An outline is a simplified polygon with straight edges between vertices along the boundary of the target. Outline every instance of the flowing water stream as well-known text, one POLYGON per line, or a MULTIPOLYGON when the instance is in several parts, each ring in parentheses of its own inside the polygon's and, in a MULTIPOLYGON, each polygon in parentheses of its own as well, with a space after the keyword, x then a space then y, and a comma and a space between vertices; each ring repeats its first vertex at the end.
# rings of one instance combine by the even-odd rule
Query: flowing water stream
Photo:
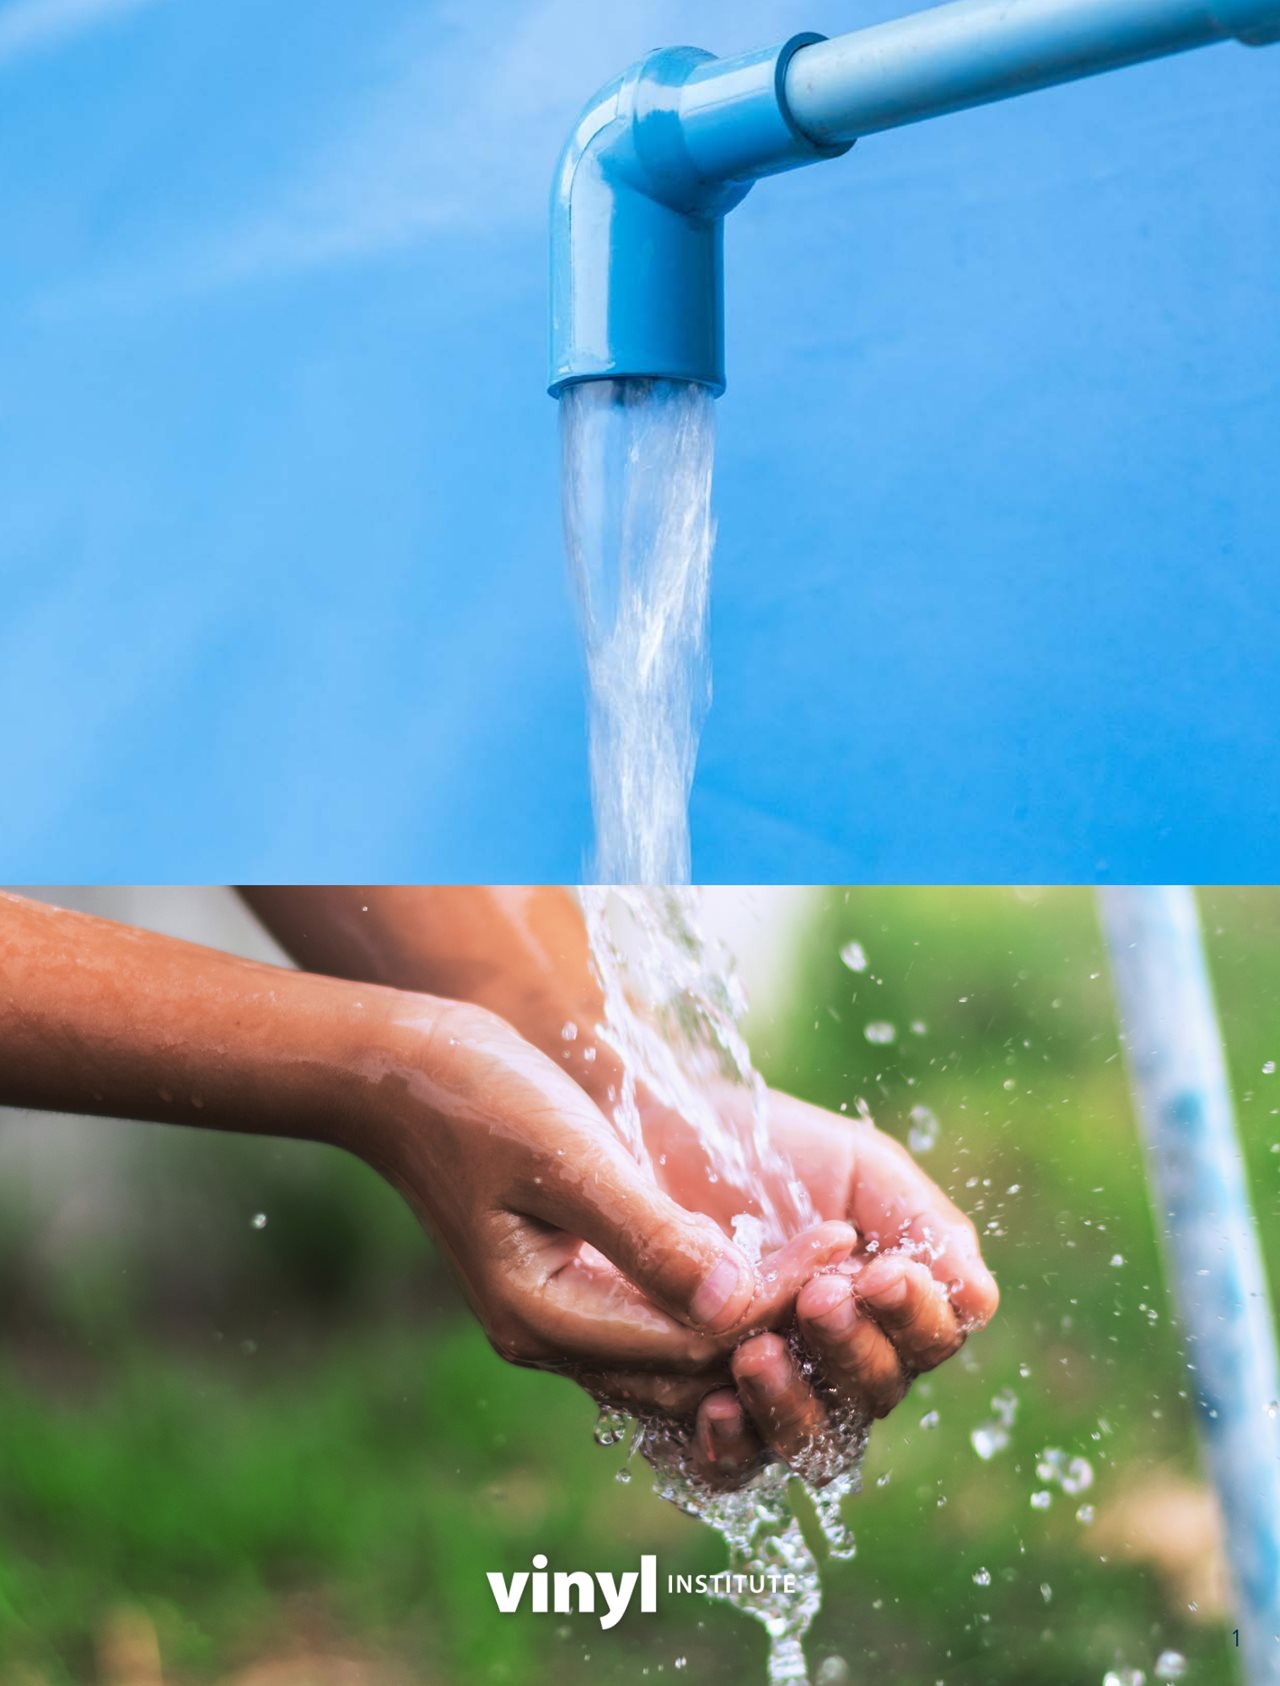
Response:
MULTIPOLYGON (((582 891, 593 956, 605 996, 605 1019, 595 1032, 621 1056, 625 1072, 614 1122, 638 1162, 662 1183, 666 1156, 651 1140, 653 1115, 677 1115, 693 1133, 707 1182, 705 1200, 755 1262, 819 1219, 809 1195, 768 1139, 768 1092, 753 1066, 740 1024, 745 1005, 730 956, 705 938, 690 877, 688 806, 699 736, 710 695, 706 624, 713 534, 710 501, 714 440, 713 399, 699 386, 659 380, 593 381, 569 388, 561 399, 562 467, 566 547, 578 605, 587 668, 591 781, 596 833, 595 885, 582 891)), ((793 1501, 801 1483, 832 1554, 852 1556, 854 1544, 841 1516, 841 1501, 857 1487, 867 1425, 833 1410, 830 1429, 800 1478, 774 1462, 738 1493, 713 1491, 694 1470, 687 1437, 668 1422, 602 1415, 599 1437, 611 1444, 626 1436, 653 1467, 657 1492, 719 1532, 730 1549, 723 1598, 762 1621, 770 1640, 770 1686, 808 1681, 802 1641, 821 1603, 819 1570, 793 1501), (797 1591, 781 1590, 788 1575, 797 1591)))
POLYGON ((584 644, 588 682, 590 767, 597 853, 591 876, 600 882, 662 885, 688 882, 690 875, 688 805, 700 732, 710 697, 707 633, 708 588, 713 539, 710 500, 714 439, 714 402, 707 389, 686 382, 632 380, 584 382, 567 388, 560 402, 565 540, 584 644))

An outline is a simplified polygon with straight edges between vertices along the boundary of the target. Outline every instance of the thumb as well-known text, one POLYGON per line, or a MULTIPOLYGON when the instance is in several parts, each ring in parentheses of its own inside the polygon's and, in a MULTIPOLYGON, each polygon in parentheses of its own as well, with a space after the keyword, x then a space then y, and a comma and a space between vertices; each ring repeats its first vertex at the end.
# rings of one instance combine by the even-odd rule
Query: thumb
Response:
POLYGON ((731 1328, 747 1313, 758 1287, 754 1268, 709 1216, 689 1212, 657 1188, 618 1143, 599 1144, 589 1169, 571 1183, 543 1184, 526 1206, 528 1214, 554 1224, 590 1244, 633 1282, 648 1298, 690 1327, 717 1335, 731 1328))

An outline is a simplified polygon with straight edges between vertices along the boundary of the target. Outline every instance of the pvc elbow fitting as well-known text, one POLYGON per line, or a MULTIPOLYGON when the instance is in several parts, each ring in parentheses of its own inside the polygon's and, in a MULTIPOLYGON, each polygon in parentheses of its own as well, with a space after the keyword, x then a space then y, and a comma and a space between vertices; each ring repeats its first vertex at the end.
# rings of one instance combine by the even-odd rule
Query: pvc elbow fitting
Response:
POLYGON ((723 279, 723 218, 759 177, 844 153, 851 143, 826 146, 809 139, 790 116, 784 93, 786 67, 795 50, 823 38, 805 33, 777 47, 724 60, 695 48, 659 49, 608 85, 585 108, 561 156, 552 191, 551 394, 576 381, 623 377, 660 378, 696 382, 719 394, 724 388, 723 279))

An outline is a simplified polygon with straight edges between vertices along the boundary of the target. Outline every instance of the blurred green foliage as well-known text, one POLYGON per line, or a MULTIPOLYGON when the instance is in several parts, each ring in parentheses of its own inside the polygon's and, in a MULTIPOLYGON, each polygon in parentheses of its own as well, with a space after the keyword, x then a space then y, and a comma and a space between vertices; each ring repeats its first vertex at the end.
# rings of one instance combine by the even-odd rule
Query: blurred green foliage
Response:
MULTIPOLYGON (((119 1126, 136 1134, 127 1218, 113 1218, 85 1189, 78 1245, 61 1248, 53 1204, 17 1187, 3 1190, 0 1262, 10 1286, 0 1384, 0 1684, 113 1682, 101 1638, 120 1609, 146 1612, 170 1683, 230 1680, 261 1657, 345 1655, 369 1682, 611 1683, 669 1676, 704 1682, 763 1681, 763 1638, 746 1619, 682 1596, 603 1635, 592 1618, 496 1617, 484 1572, 519 1570, 540 1550, 558 1567, 622 1570, 656 1550, 662 1574, 716 1569, 723 1556, 713 1537, 652 1496, 644 1471, 619 1483, 620 1454, 593 1445, 591 1404, 564 1380, 510 1369, 492 1355, 395 1196, 360 1167, 328 1152, 119 1126)), ((830 1567, 811 1657, 843 1656, 852 1682, 1078 1686, 1119 1665, 1147 1671, 1165 1647, 1188 1655, 1188 1680, 1224 1686, 1234 1678, 1227 1629, 1210 1575, 1211 1517, 1198 1479, 1184 1377, 1164 1289, 1090 895, 1072 890, 864 889, 823 893, 778 1011, 754 1024, 753 1045, 770 1080, 838 1110, 865 1102, 881 1125, 905 1137, 912 1106, 928 1106, 941 1124, 926 1166, 976 1219, 1003 1290, 998 1321, 875 1431, 854 1513, 859 1557, 830 1567), (1032 1508, 1037 1453, 1052 1445, 1089 1458, 1097 1479, 1088 1494, 1032 1508), (1005 1388, 1019 1398, 1010 1447, 984 1463, 969 1441, 1005 1388), (869 969, 850 972, 838 951, 856 938, 869 969), (868 1042, 868 1022, 894 1025, 892 1043, 868 1042)), ((1222 889, 1202 900, 1262 1235, 1280 1273, 1280 1079, 1261 1072, 1280 1052, 1280 893, 1222 889)))

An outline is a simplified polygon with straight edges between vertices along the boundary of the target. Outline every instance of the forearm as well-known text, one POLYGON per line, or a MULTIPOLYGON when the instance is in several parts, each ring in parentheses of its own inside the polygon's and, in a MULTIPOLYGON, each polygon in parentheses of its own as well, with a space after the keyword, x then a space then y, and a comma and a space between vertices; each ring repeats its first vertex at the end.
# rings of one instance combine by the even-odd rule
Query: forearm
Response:
POLYGON ((330 1140, 354 1145, 367 1120, 360 1060, 384 1008, 383 993, 245 961, 223 953, 11 895, 0 895, 0 1104, 330 1140))
POLYGON ((243 888, 241 893, 289 954, 308 970, 468 1001, 492 1010, 553 1059, 601 1103, 617 1074, 613 1057, 602 1048, 591 1061, 584 1058, 604 1013, 600 990, 591 967, 585 927, 577 900, 567 888, 536 886, 264 886, 243 888), (562 1035, 566 1023, 577 1027, 573 1039, 562 1035))

